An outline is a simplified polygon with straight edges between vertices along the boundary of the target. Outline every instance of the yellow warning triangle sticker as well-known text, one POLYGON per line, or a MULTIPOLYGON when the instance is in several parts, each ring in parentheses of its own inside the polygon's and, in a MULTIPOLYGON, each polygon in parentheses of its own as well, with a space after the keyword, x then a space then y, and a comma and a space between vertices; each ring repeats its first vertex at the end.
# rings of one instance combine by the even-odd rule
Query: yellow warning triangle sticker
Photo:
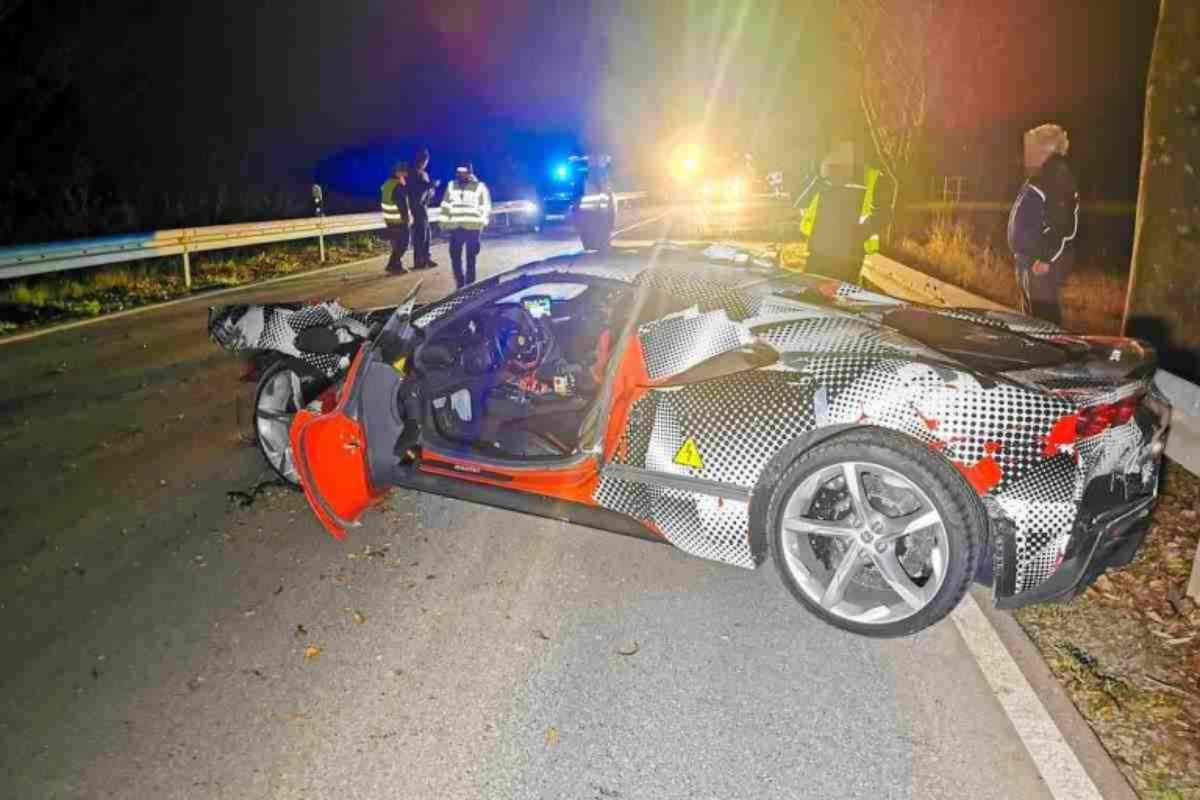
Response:
POLYGON ((704 465, 700 452, 693 438, 689 436, 676 453, 673 460, 677 464, 698 469, 702 469, 704 465))

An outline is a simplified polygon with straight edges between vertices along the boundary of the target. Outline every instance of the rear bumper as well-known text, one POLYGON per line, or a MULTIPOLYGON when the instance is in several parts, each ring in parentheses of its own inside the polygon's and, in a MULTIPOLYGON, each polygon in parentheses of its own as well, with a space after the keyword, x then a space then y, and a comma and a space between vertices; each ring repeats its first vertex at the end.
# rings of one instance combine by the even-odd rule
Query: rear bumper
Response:
POLYGON ((1029 590, 1009 596, 997 596, 996 608, 1011 609, 1035 603, 1070 599, 1083 591, 1108 568, 1123 566, 1131 561, 1141 544, 1148 530, 1149 518, 1157 498, 1157 486, 1151 493, 1096 515, 1088 520, 1078 520, 1062 562, 1050 577, 1029 590))

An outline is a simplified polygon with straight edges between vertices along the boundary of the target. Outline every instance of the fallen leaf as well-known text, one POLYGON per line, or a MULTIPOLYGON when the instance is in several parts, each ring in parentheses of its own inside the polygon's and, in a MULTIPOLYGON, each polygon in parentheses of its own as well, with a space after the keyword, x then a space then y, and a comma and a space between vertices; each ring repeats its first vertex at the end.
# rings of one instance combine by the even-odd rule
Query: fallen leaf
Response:
POLYGON ((352 615, 353 622, 356 624, 364 624, 367 620, 366 616, 362 611, 355 610, 352 615))
POLYGON ((304 658, 307 660, 313 660, 318 658, 322 653, 322 648, 309 644, 304 651, 304 658))
POLYGON ((556 727, 550 726, 546 732, 545 739, 547 747, 553 747, 558 745, 559 741, 559 733, 556 727))
POLYGON ((620 655, 628 657, 628 656, 632 656, 639 652, 640 648, 637 641, 632 641, 619 646, 616 652, 620 655))

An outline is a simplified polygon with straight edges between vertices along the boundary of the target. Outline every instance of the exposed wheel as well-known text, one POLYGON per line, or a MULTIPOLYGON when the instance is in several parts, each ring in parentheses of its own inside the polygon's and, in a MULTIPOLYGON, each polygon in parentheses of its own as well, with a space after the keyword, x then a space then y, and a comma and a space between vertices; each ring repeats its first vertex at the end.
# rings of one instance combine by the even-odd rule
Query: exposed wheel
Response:
POLYGON ((608 208, 601 210, 586 210, 576 209, 573 215, 573 222, 584 250, 596 250, 603 251, 609 248, 613 232, 615 228, 615 212, 611 204, 608 208))
POLYGON ((783 474, 772 493, 766 518, 770 551, 781 578, 793 595, 817 616, 839 628, 873 637, 904 636, 921 630, 944 618, 960 601, 973 575, 986 539, 986 518, 980 501, 962 476, 944 458, 905 436, 881 429, 863 429, 830 439, 803 453, 783 474))
POLYGON ((613 229, 601 221, 588 220, 577 223, 577 230, 582 245, 585 250, 603 251, 609 248, 613 229))
POLYGON ((286 361, 276 361, 263 372, 258 382, 255 395, 254 430, 259 449, 269 466, 287 484, 298 488, 300 484, 293 457, 289 436, 292 422, 297 411, 305 407, 318 412, 322 410, 321 395, 331 386, 330 382, 312 375, 302 374, 286 361))

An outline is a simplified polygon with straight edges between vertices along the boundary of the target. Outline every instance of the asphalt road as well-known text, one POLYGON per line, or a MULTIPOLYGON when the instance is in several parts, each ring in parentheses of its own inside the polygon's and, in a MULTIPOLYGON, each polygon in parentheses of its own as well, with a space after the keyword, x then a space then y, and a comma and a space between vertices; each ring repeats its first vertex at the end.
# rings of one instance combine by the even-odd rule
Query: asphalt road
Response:
MULTIPOLYGON (((803 613, 769 568, 752 572, 705 562, 663 546, 450 500, 399 492, 343 544, 325 535, 297 493, 268 488, 243 508, 226 496, 268 477, 247 437, 250 385, 239 382, 240 364, 205 339, 206 302, 199 300, 0 347, 0 437, 5 477, 0 493, 0 613, 5 645, 0 655, 0 796, 20 798, 1035 798, 1048 796, 1042 780, 953 625, 946 622, 910 640, 877 642, 841 634, 803 613)), ((377 260, 223 298, 219 302, 340 296, 349 306, 394 303, 416 278, 383 276, 377 260)), ((487 241, 480 265, 483 275, 575 247, 572 239, 520 237, 487 241)), ((428 274, 422 295, 430 298, 450 290, 447 266, 428 274)), ((656 236, 659 222, 630 235, 656 236)))

